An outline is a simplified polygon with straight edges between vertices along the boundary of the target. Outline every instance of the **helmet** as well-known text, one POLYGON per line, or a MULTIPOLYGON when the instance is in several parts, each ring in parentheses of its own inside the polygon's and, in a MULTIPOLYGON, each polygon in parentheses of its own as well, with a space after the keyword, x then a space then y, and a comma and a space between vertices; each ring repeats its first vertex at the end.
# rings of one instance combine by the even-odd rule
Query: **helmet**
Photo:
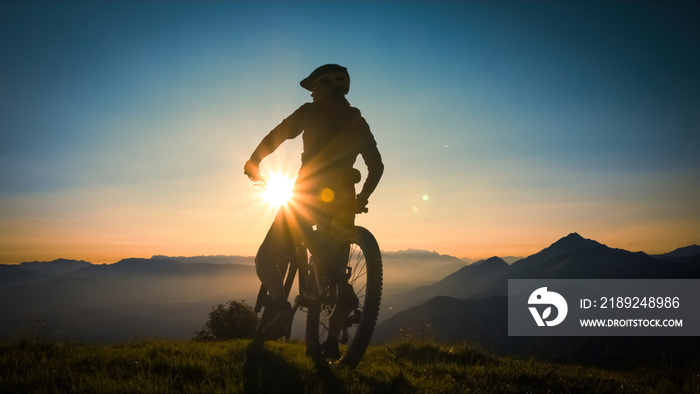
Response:
POLYGON ((350 78, 346 68, 336 64, 327 64, 317 68, 306 78, 301 81, 300 84, 303 88, 313 92, 314 83, 322 77, 329 82, 333 89, 342 93, 343 95, 349 92, 350 78))

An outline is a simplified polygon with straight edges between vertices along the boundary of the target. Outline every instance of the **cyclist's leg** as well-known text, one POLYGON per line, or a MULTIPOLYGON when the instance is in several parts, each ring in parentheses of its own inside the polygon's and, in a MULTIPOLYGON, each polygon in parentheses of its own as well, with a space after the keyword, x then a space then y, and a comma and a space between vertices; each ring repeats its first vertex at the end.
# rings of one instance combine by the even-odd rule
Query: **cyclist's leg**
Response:
POLYGON ((350 244, 350 253, 346 266, 352 269, 346 279, 329 288, 330 292, 329 304, 312 305, 307 316, 307 329, 306 336, 308 352, 312 357, 323 356, 320 360, 329 359, 354 367, 361 359, 370 341, 377 321, 382 289, 382 272, 381 255, 375 239, 366 229, 356 227, 353 236, 343 241, 339 245, 350 244), (343 294, 341 283, 346 283, 354 294, 348 293, 343 294))
POLYGON ((279 270, 278 266, 285 256, 290 253, 292 247, 287 215, 282 209, 278 213, 266 236, 259 249, 255 259, 256 271, 259 278, 273 300, 278 298, 284 296, 283 285, 283 275, 279 270))
POLYGON ((358 300, 351 285, 347 281, 347 267, 350 245, 339 242, 353 236, 355 215, 354 208, 354 185, 346 185, 337 189, 336 198, 329 207, 329 228, 328 250, 325 263, 327 277, 333 285, 331 290, 335 295, 335 311, 328 323, 328 329, 331 334, 326 342, 326 354, 340 356, 336 339, 340 336, 341 331, 347 327, 347 316, 357 306, 358 300))
POLYGON ((336 200, 334 201, 330 231, 332 242, 335 246, 333 250, 333 255, 329 256, 331 260, 331 266, 342 274, 344 274, 348 256, 349 248, 341 248, 337 247, 338 242, 354 235, 355 209, 355 190, 353 184, 347 183, 347 184, 339 186, 336 200))

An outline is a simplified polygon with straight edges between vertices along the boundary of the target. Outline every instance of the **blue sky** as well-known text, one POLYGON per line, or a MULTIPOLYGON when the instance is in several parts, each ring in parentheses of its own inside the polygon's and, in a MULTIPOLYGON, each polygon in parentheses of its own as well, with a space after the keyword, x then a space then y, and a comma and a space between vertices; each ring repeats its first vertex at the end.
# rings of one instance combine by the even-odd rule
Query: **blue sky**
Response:
MULTIPOLYGON (((0 4, 0 228, 0 264, 63 257, 109 263, 128 256, 223 254, 254 254, 273 216, 242 174, 241 167, 262 136, 310 97, 297 83, 322 63, 339 63, 349 68, 352 84, 348 99, 361 110, 374 133, 388 170, 370 205, 370 213, 357 221, 374 231, 384 250, 420 248, 472 258, 531 254, 573 230, 611 246, 657 253, 700 241, 700 129, 700 33, 697 26, 700 7, 694 3, 646 2, 172 2, 15 2, 0 4)), ((301 145, 291 140, 262 165, 296 173, 301 145)))

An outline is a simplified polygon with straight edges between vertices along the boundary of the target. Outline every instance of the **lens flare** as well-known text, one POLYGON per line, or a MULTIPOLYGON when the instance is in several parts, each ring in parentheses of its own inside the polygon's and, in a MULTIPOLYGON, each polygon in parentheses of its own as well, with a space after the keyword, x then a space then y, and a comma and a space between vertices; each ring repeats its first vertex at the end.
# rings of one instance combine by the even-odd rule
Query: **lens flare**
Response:
POLYGON ((291 198, 293 193, 294 179, 284 174, 275 172, 267 175, 264 186, 262 189, 262 197, 272 208, 276 209, 287 205, 291 198))

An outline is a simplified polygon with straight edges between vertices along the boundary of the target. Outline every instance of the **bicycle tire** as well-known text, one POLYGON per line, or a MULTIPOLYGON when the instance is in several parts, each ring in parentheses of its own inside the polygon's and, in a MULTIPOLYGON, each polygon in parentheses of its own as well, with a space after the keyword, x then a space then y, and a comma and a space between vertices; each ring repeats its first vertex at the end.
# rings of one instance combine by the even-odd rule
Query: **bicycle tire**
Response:
MULTIPOLYGON (((307 316, 306 335, 307 353, 317 362, 327 362, 353 368, 357 366, 364 355, 373 335, 378 316, 382 292, 382 267, 381 254, 376 239, 366 228, 356 226, 354 235, 336 244, 336 248, 351 246, 347 265, 351 268, 349 277, 343 280, 350 284, 358 303, 346 318, 344 312, 334 315, 339 305, 338 301, 341 297, 336 295, 335 300, 332 294, 320 297, 319 300, 309 305, 307 316), (331 319, 347 319, 342 325, 350 325, 344 329, 330 328, 334 325, 331 319)), ((330 284, 325 288, 328 293, 338 292, 339 284, 330 284)))

